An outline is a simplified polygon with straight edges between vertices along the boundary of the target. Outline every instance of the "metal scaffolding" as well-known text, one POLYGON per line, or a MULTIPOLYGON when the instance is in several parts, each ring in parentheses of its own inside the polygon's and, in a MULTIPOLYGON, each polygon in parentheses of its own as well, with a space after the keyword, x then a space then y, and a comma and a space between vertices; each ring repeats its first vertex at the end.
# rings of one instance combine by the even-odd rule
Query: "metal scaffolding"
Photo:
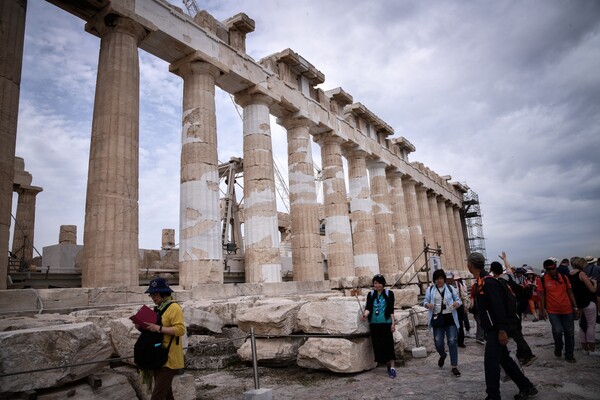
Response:
POLYGON ((482 214, 478 195, 473 190, 469 189, 463 196, 463 203, 462 214, 466 231, 465 238, 467 249, 467 253, 478 252, 484 255, 487 259, 485 243, 485 238, 483 233, 482 214))

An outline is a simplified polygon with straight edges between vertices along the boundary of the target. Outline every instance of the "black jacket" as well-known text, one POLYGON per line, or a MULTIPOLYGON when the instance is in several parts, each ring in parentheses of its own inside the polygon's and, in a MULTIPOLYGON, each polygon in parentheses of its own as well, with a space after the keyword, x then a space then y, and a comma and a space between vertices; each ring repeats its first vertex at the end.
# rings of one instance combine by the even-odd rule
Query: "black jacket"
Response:
MULTIPOLYGON (((386 301, 386 307, 384 311, 384 315, 386 319, 390 317, 394 312, 394 304, 395 300, 393 291, 384 289, 381 293, 386 301)), ((377 292, 375 290, 371 290, 367 296, 367 300, 365 309, 369 310, 369 314, 368 318, 370 323, 373 312, 374 301, 377 296, 377 292)))
POLYGON ((484 271, 483 270, 480 278, 473 290, 476 290, 475 301, 480 319, 481 325, 485 332, 497 332, 501 330, 509 332, 513 325, 507 314, 507 308, 506 304, 508 300, 505 289, 501 285, 503 284, 495 278, 484 271))

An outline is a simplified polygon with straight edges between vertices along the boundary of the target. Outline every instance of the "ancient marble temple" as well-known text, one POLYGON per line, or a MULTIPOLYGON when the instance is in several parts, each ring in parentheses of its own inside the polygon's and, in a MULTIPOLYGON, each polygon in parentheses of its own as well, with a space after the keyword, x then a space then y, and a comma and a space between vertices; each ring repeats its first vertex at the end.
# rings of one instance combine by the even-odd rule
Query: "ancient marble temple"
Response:
MULTIPOLYGON (((183 79, 180 194, 179 257, 180 284, 187 289, 204 283, 223 283, 223 252, 221 240, 215 87, 229 92, 243 111, 244 209, 245 278, 247 282, 277 282, 282 280, 276 203, 270 115, 287 131, 289 189, 293 280, 318 282, 324 279, 320 223, 324 220, 328 275, 330 279, 343 279, 380 273, 392 276, 414 268, 414 260, 422 254, 425 243, 443 248, 442 263, 452 269, 462 269, 466 255, 463 219, 460 214, 463 193, 469 188, 435 173, 421 163, 408 161, 415 148, 408 139, 394 134, 394 129, 342 88, 320 89, 327 86, 324 74, 290 48, 255 61, 245 52, 247 36, 256 28, 253 20, 243 13, 219 22, 203 10, 192 18, 164 0, 48 0, 85 21, 85 31, 101 39, 93 116, 85 214, 83 287, 138 285, 138 188, 140 48, 170 63, 170 71, 183 79), (320 146, 324 198, 318 200, 314 182, 311 140, 320 146)), ((0 35, 0 233, 1 256, 6 259, 10 221, 26 2, 22 0, 0 1, 3 23, 0 35)), ((6 265, 0 266, 0 288, 6 288, 6 265)))

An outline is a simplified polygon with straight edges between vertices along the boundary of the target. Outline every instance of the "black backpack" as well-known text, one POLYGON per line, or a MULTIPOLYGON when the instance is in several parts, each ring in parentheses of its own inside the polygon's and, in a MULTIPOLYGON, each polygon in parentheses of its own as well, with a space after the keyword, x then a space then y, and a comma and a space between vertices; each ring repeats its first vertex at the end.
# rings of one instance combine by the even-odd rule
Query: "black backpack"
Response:
MULTIPOLYGON (((496 279, 505 292, 506 300, 504 303, 505 305, 505 310, 507 317, 509 325, 509 334, 519 328, 520 320, 518 309, 518 303, 516 294, 513 291, 510 284, 511 281, 501 278, 495 278, 490 275, 484 277, 488 279, 496 279)), ((482 290, 485 285, 485 278, 483 284, 481 290, 482 290)), ((513 281, 515 284, 517 283, 513 281)))
MULTIPOLYGON (((134 346, 134 362, 137 368, 141 370, 153 370, 162 367, 167 361, 170 347, 174 336, 171 337, 168 347, 163 347, 162 342, 163 336, 163 332, 153 332, 143 329, 134 346)), ((167 304, 161 312, 157 311, 157 324, 162 325, 161 316, 173 302, 167 304)))

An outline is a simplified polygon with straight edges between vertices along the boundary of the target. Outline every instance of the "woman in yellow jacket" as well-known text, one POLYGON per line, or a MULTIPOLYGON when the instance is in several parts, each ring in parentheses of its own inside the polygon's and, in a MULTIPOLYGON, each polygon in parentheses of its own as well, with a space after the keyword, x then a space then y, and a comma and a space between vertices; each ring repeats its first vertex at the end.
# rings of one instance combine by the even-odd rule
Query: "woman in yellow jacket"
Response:
POLYGON ((161 325, 149 323, 146 323, 148 331, 163 332, 163 347, 168 347, 171 341, 167 362, 161 367, 153 371, 154 385, 151 400, 174 400, 172 385, 173 378, 184 368, 184 358, 182 340, 179 338, 184 335, 186 330, 183 314, 181 306, 174 301, 171 295, 173 291, 169 286, 168 281, 163 278, 158 278, 151 281, 149 287, 146 291, 156 305, 155 310, 158 314, 162 314, 161 319, 161 325))

